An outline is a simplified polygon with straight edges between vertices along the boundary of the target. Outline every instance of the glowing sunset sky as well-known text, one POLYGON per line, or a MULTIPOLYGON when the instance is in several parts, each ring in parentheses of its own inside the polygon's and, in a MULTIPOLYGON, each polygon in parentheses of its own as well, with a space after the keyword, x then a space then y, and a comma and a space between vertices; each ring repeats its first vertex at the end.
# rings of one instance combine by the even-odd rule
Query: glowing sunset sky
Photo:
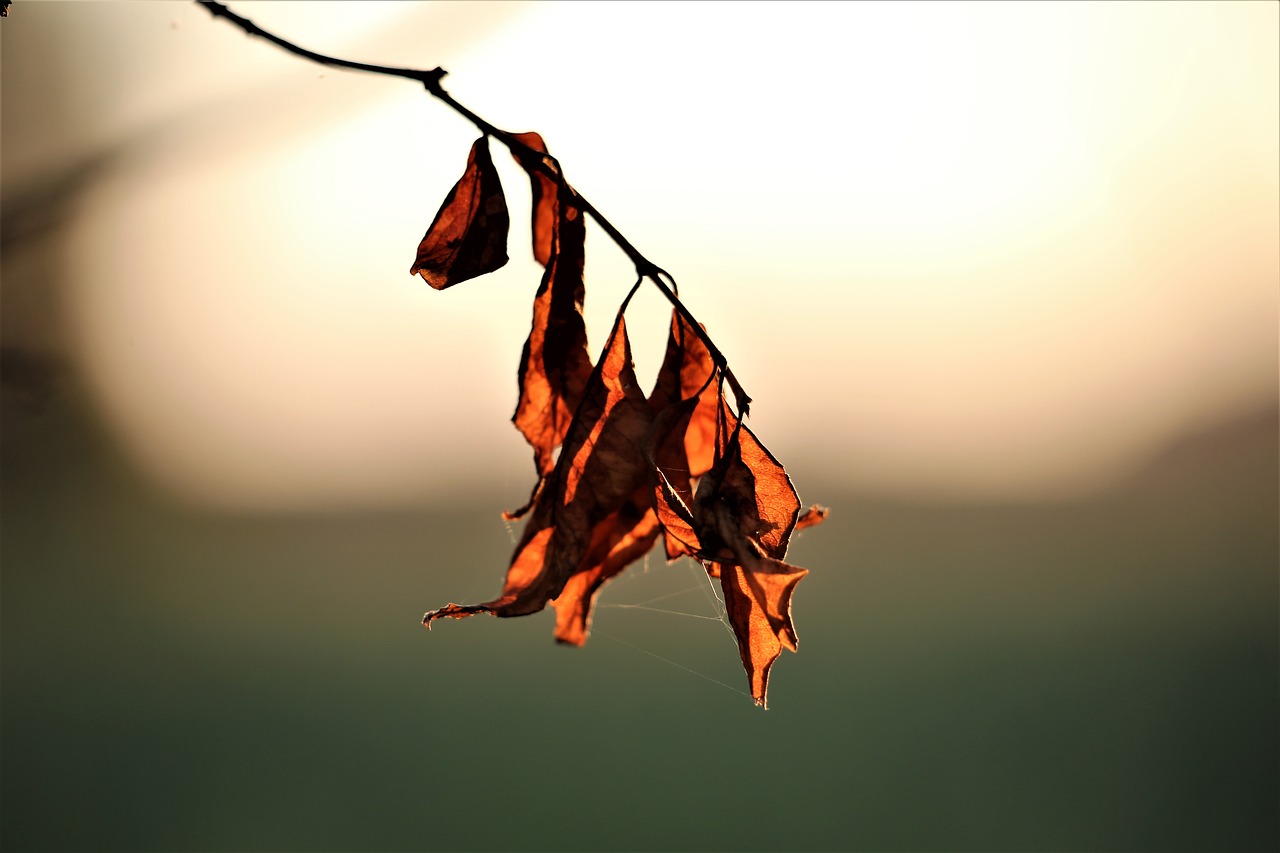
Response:
MULTIPOLYGON (((863 490, 1017 498, 1071 493, 1109 483, 1182 432, 1264 406, 1276 399, 1280 208, 1278 8, 1275 4, 385 3, 230 4, 263 26, 314 50, 380 64, 448 68, 447 90, 498 127, 541 132, 573 183, 648 256, 672 273, 753 397, 752 427, 788 465, 807 499, 806 478, 863 490)), ((496 150, 512 215, 511 263, 499 273, 438 294, 407 274, 417 242, 466 161, 471 126, 408 82, 319 68, 245 35, 188 3, 142 4, 18 4, 4 24, 5 184, 35 180, 104 145, 138 143, 89 196, 71 230, 66 302, 77 356, 114 431, 157 482, 191 500, 253 509, 388 504, 462 486, 502 488, 521 499, 531 477, 527 447, 508 422, 515 400, 515 372, 540 271, 528 254, 526 178, 496 150)), ((587 321, 596 348, 634 274, 598 228, 587 236, 587 321)), ((667 316, 661 297, 647 292, 627 314, 641 380, 656 372, 667 316)))

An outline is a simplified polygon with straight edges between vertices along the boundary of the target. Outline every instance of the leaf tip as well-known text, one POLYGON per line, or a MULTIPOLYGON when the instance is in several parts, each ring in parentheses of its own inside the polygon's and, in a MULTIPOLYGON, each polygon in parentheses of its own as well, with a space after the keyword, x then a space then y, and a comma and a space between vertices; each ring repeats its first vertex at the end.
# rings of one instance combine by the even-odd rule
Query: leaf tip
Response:
POLYGON ((813 504, 798 517, 794 530, 799 530, 819 524, 826 520, 830 511, 828 507, 820 504, 813 504))

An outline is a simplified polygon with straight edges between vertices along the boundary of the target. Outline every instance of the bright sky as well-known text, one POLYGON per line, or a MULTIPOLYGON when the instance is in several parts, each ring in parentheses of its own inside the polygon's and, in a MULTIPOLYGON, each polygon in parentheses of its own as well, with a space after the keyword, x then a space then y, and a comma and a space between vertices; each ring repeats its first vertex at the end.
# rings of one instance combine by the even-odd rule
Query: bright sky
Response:
MULTIPOLYGON (((1266 3, 536 3, 361 3, 230 4, 262 25, 313 49, 381 64, 448 68, 447 89, 499 127, 542 132, 573 183, 649 257, 670 271, 754 398, 753 428, 791 470, 805 499, 821 500, 807 481, 896 493, 1033 499, 1097 488, 1132 470, 1177 434, 1275 402, 1277 375, 1277 294, 1280 289, 1280 6, 1266 3)), ((320 69, 246 36, 187 3, 21 5, 4 24, 5 100, 10 101, 16 39, 93 72, 56 75, 63 106, 86 121, 72 143, 42 139, 39 127, 5 148, 5 180, 57 167, 68 146, 104 144, 153 129, 144 147, 90 197, 73 231, 70 300, 78 353, 110 423, 142 466, 168 489, 195 501, 250 509, 378 505, 497 485, 519 502, 533 477, 526 445, 508 422, 515 400, 515 372, 540 271, 528 256, 527 181, 507 158, 499 161, 512 214, 511 264, 499 273, 438 294, 407 274, 417 242, 463 166, 474 133, 464 121, 405 81, 320 69)), ((588 327, 598 347, 633 273, 599 230, 588 235, 588 327)), ((667 316, 660 298, 648 294, 627 314, 641 379, 656 372, 667 316)))

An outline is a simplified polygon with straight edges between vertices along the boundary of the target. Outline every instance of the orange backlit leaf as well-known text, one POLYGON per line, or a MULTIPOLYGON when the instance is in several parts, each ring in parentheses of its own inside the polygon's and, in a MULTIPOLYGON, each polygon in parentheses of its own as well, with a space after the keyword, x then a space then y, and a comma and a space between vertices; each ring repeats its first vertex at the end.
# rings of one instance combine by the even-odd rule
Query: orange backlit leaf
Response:
POLYGON ((827 518, 829 511, 826 507, 814 504, 810 507, 798 518, 794 529, 798 531, 805 528, 816 525, 822 522, 827 518))
POLYGON ((703 341, 677 311, 673 310, 666 350, 650 400, 655 413, 686 400, 697 398, 699 402, 685 426, 683 438, 688 475, 695 478, 707 472, 713 465, 715 424, 718 403, 716 389, 710 384, 715 370, 715 364, 703 341))
POLYGON ((696 557, 702 549, 694 528, 692 511, 689 507, 692 502, 692 482, 682 465, 685 461, 681 440, 681 432, 696 404, 696 400, 690 400, 667 409, 655 419, 648 448, 652 467, 653 504, 657 518, 662 527, 665 553, 669 561, 684 556, 696 557))
POLYGON ((697 478, 712 467, 715 450, 714 440, 718 397, 712 380, 715 372, 714 362, 706 346, 678 312, 673 310, 666 352, 649 402, 656 415, 648 449, 653 468, 655 510, 664 529, 665 550, 669 560, 696 553, 699 548, 687 507, 692 501, 697 478))
MULTIPOLYGON (((783 466, 759 441, 753 432, 736 418, 723 402, 719 413, 722 419, 721 432, 724 449, 715 469, 700 483, 695 502, 704 501, 703 486, 713 487, 717 500, 732 512, 742 533, 758 543, 762 553, 779 560, 785 556, 790 537, 796 526, 801 504, 797 494, 783 466)), ((814 513, 808 524, 818 523, 826 516, 824 511, 814 513)))
MULTIPOLYGON (((531 228, 533 253, 536 260, 545 267, 550 261, 553 251, 554 230, 558 214, 558 187, 556 181, 539 168, 539 163, 559 174, 558 164, 548 156, 537 158, 513 147, 512 152, 514 159, 530 174, 532 206, 531 228)), ((535 132, 513 134, 514 138, 535 151, 547 156, 547 148, 541 136, 535 132)))
POLYGON ((595 597, 603 585, 651 550, 661 529, 653 510, 644 506, 645 493, 641 492, 638 499, 630 499, 617 511, 595 526, 592 532, 591 544, 579 570, 569 578, 560 594, 551 603, 556 609, 556 624, 555 637, 559 642, 579 646, 585 643, 588 636, 595 597))
MULTIPOLYGON (((640 450, 653 418, 648 404, 637 386, 623 317, 619 315, 600 363, 593 372, 554 469, 539 492, 511 562, 501 596, 491 601, 473 606, 451 605, 425 615, 425 624, 442 617, 461 617, 484 611, 503 617, 524 615, 542 610, 548 602, 559 597, 572 577, 586 571, 582 590, 573 590, 578 597, 609 570, 611 555, 632 552, 622 539, 636 532, 636 523, 621 534, 622 521, 609 521, 646 480, 648 464, 640 450), (613 530, 597 530, 602 523, 613 530)), ((577 636, 571 627, 565 629, 565 640, 572 643, 577 636)), ((584 640, 588 608, 583 608, 581 636, 584 640)), ((638 542, 648 534, 635 534, 638 542)))
POLYGON ((790 616, 791 598, 796 584, 807 574, 807 570, 791 567, 779 561, 769 561, 774 571, 750 570, 742 566, 728 564, 717 567, 715 574, 720 578, 728 620, 738 642, 741 659, 747 674, 752 695, 758 705, 767 706, 767 690, 770 670, 784 647, 796 652, 796 639, 790 616))
POLYGON ((472 146, 464 173, 449 193, 419 245, 410 273, 420 275, 431 287, 440 290, 499 269, 507 262, 506 242, 509 226, 509 217, 499 177, 490 157, 487 136, 482 136, 472 146))
POLYGON ((580 211, 568 204, 560 205, 553 235, 551 255, 535 297, 531 330, 523 348, 518 375, 519 400, 512 420, 533 448, 538 476, 545 476, 554 467, 554 449, 563 442, 592 371, 583 317, 585 221, 580 211))
MULTIPOLYGON (((783 467, 745 426, 730 413, 722 410, 725 423, 733 428, 721 457, 699 484, 692 508, 693 526, 702 545, 702 557, 713 564, 712 574, 720 578, 727 612, 756 703, 766 705, 769 671, 783 647, 795 652, 798 642, 791 618, 791 599, 796 585, 808 572, 783 562, 789 539, 796 525, 800 502, 783 467)), ((826 514, 816 510, 806 514, 806 524, 817 524, 826 514)))

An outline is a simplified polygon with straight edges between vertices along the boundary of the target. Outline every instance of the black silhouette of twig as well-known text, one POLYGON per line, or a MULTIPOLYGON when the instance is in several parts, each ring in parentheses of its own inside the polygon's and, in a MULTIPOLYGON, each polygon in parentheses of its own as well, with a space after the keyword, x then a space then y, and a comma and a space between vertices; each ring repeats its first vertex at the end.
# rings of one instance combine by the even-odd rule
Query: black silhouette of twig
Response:
POLYGON ((412 80, 422 84, 428 92, 475 125, 481 132, 497 139, 524 163, 530 164, 555 181, 572 197, 574 206, 590 216, 622 250, 634 264, 638 276, 652 282, 695 332, 706 346, 722 378, 730 384, 740 416, 747 415, 750 399, 730 370, 724 356, 678 296, 674 278, 639 252, 599 210, 568 184, 554 159, 525 145, 511 133, 496 127, 454 99, 439 82, 448 72, 439 67, 426 71, 349 61, 308 50, 263 29, 215 0, 196 0, 214 16, 224 18, 237 26, 247 34, 260 37, 295 55, 323 65, 412 80))

